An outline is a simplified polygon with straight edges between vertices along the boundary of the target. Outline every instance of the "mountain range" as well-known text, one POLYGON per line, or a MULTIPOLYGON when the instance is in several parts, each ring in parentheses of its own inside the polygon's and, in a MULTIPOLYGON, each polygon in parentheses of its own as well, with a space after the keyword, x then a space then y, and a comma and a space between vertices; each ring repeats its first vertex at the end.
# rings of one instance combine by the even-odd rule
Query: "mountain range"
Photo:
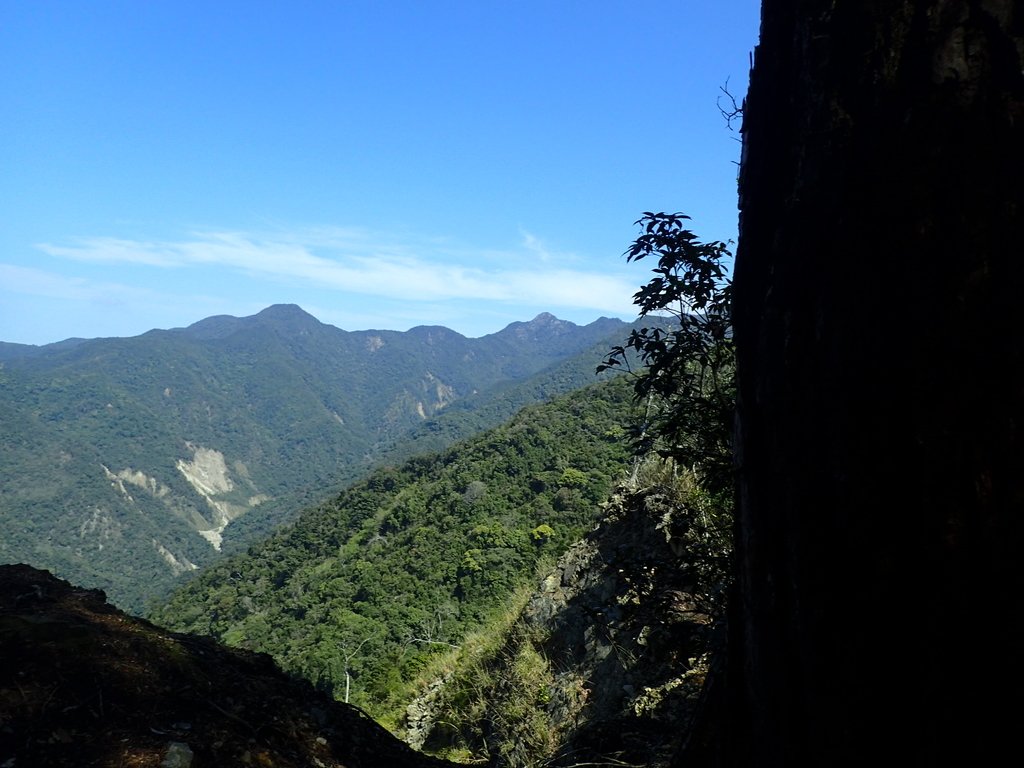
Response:
POLYGON ((468 338, 444 327, 422 326, 403 332, 379 330, 348 332, 322 323, 295 305, 275 305, 251 317, 213 316, 185 328, 152 331, 133 338, 73 339, 41 347, 0 343, 0 562, 27 562, 89 587, 101 587, 120 606, 133 612, 173 589, 181 577, 253 542, 293 518, 299 510, 337 490, 376 466, 446 445, 504 421, 522 406, 589 383, 604 352, 628 333, 629 324, 606 317, 582 327, 545 313, 482 338, 468 338))

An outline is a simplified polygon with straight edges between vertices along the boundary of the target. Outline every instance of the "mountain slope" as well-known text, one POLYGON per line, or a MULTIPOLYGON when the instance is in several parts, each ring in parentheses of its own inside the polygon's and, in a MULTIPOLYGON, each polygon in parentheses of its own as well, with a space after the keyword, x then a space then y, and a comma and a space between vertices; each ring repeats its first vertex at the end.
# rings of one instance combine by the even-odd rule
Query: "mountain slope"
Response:
MULTIPOLYGON (((594 365, 589 351, 621 339, 627 324, 605 318, 582 328, 546 315, 479 339, 468 339, 448 329, 421 326, 404 333, 388 331, 347 332, 324 324, 294 306, 274 306, 250 318, 212 317, 184 329, 158 330, 129 339, 74 340, 44 347, 0 346, 0 562, 26 561, 49 568, 87 586, 102 586, 118 604, 137 612, 148 598, 166 593, 180 576, 217 560, 221 547, 236 550, 290 518, 300 508, 355 479, 388 454, 404 455, 399 445, 411 433, 466 399, 465 416, 432 433, 424 448, 436 448, 508 416, 509 407, 490 407, 516 384, 537 376, 549 376, 539 391, 546 395, 580 385, 579 376, 552 373, 576 358, 575 370, 594 365)), ((530 401, 530 388, 518 391, 516 405, 530 401)))
POLYGON ((408 695, 408 686, 429 658, 502 609, 511 592, 531 579, 539 562, 556 556, 592 524, 611 486, 624 475, 629 451, 623 436, 631 418, 629 382, 622 376, 526 409, 509 423, 438 454, 417 457, 399 466, 380 469, 243 556, 232 557, 212 567, 152 615, 154 619, 173 628, 213 635, 233 645, 271 653, 285 669, 303 675, 343 699, 346 695, 375 716, 384 717, 408 695))
POLYGON ((105 602, 103 592, 83 590, 28 566, 0 566, 0 723, 0 763, 6 766, 199 766, 272 765, 281 768, 441 768, 454 765, 415 753, 356 709, 330 700, 303 682, 285 676, 267 657, 227 649, 205 638, 171 634, 118 611, 105 602))
POLYGON ((650 458, 642 465, 637 485, 618 487, 604 506, 599 524, 564 554, 531 595, 521 598, 521 610, 453 651, 442 675, 424 681, 423 692, 408 708, 404 732, 409 743, 432 752, 451 753, 507 768, 531 766, 625 765, 668 766, 693 721, 708 671, 710 653, 721 646, 724 627, 715 625, 715 616, 721 616, 729 545, 727 503, 702 492, 687 473, 650 458))

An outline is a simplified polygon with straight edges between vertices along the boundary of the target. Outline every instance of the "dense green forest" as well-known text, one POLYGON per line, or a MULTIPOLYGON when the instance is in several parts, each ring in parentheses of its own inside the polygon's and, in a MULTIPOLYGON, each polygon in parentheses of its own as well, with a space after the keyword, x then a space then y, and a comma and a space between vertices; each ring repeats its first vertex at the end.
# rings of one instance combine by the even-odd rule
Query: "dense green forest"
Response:
MULTIPOLYGON (((553 363, 524 379, 506 382, 461 397, 409 429, 381 440, 359 465, 339 467, 337 477, 317 491, 307 491, 306 496, 318 501, 337 492, 366 473, 373 467, 400 463, 417 455, 442 451, 456 443, 504 423, 528 405, 546 402, 553 398, 608 378, 620 372, 607 371, 595 374, 595 364, 607 351, 609 341, 614 335, 595 343, 577 353, 553 363)), ((225 550, 229 553, 244 551, 248 544, 270 535, 281 521, 261 514, 250 514, 232 521, 227 528, 225 550)))
POLYGON ((593 382, 595 361, 627 324, 607 318, 582 327, 545 314, 475 340, 441 327, 419 327, 404 333, 389 331, 346 332, 321 323, 295 306, 275 306, 249 318, 212 317, 183 329, 161 330, 126 339, 79 340, 41 347, 2 346, 0 355, 0 562, 27 562, 86 586, 103 588, 120 607, 139 612, 152 597, 168 595, 182 575, 261 539, 306 507, 331 495, 381 463, 396 463, 417 453, 438 449, 509 419, 520 407, 593 382))
POLYGON ((401 465, 381 468, 247 553, 219 562, 150 614, 153 619, 171 628, 214 635, 229 644, 271 653, 285 669, 303 675, 339 698, 348 698, 379 718, 407 698, 412 681, 434 653, 460 643, 467 632, 504 611, 509 594, 535 576, 539 562, 550 561, 592 526, 612 485, 623 476, 630 457, 626 429, 634 417, 629 377, 616 377, 544 404, 526 408, 509 423, 442 453, 412 458, 401 465))

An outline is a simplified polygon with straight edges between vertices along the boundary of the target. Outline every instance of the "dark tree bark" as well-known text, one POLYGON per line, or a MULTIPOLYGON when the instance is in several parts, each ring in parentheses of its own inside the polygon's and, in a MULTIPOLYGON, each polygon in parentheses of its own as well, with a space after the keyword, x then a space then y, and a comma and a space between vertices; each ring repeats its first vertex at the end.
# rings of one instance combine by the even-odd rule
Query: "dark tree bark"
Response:
POLYGON ((735 272, 735 335, 738 352, 738 596, 732 612, 725 761, 737 765, 991 764, 1004 746, 1016 752, 1022 712, 1024 504, 1024 6, 1012 0, 764 0, 762 30, 744 116, 740 235, 735 272))

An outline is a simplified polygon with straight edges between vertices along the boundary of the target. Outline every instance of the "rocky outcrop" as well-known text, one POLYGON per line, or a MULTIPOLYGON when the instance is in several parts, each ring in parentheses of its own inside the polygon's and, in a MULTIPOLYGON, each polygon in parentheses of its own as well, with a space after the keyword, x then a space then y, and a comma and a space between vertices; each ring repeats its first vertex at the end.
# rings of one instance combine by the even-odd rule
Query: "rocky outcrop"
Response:
POLYGON ((394 768, 442 768, 451 764, 420 755, 390 735, 358 709, 334 701, 281 672, 268 656, 228 649, 207 638, 165 632, 144 621, 129 617, 107 604, 103 592, 78 589, 46 572, 22 566, 0 566, 0 753, 0 766, 169 766, 197 768, 204 766, 276 766, 280 768, 394 768))
POLYGON ((667 764, 683 730, 679 727, 690 719, 704 682, 716 608, 710 585, 704 582, 695 561, 701 554, 680 546, 692 528, 694 511, 658 489, 635 493, 622 491, 611 498, 602 523, 593 533, 566 553, 524 610, 523 619, 532 636, 545 638, 538 644, 554 675, 546 713, 560 731, 557 765, 610 759, 653 766, 667 764))
POLYGON ((445 675, 431 681, 417 698, 407 706, 405 718, 404 741, 416 749, 422 749, 436 724, 436 720, 443 698, 445 684, 449 681, 451 675, 445 675))
POLYGON ((444 685, 438 680, 410 710, 409 735, 430 749, 459 747, 498 766, 605 764, 668 765, 696 710, 707 672, 709 655, 721 632, 716 625, 727 544, 710 519, 711 511, 690 487, 668 484, 635 491, 620 489, 608 502, 600 526, 564 554, 484 661, 467 671, 456 671, 444 685))

